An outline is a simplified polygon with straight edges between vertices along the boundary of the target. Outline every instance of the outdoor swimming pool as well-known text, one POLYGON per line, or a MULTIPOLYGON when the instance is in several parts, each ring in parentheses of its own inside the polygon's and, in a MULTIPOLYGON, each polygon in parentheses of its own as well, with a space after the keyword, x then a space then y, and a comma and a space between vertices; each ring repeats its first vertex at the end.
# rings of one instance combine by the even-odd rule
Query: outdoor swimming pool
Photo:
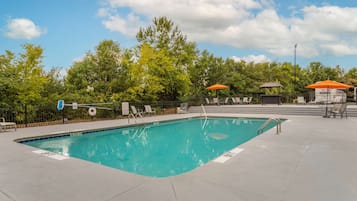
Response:
MULTIPOLYGON (((258 135, 257 131, 264 123, 268 119, 246 118, 192 118, 188 119, 153 123, 137 126, 89 132, 80 133, 57 137, 27 141, 21 142, 24 144, 56 153, 97 163, 129 172, 154 177, 166 177, 181 174, 203 165, 230 150, 258 135)), ((265 130, 272 128, 276 124, 272 121, 265 130)))

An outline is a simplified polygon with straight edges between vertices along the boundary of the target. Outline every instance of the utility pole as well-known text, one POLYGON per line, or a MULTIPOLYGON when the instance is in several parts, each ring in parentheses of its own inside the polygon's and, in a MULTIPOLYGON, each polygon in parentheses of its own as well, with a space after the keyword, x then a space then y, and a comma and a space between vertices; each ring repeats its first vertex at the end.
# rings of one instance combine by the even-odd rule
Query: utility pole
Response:
POLYGON ((294 74, 293 87, 293 91, 294 97, 292 98, 296 98, 296 87, 295 89, 296 81, 296 54, 297 44, 295 44, 294 47, 294 74))

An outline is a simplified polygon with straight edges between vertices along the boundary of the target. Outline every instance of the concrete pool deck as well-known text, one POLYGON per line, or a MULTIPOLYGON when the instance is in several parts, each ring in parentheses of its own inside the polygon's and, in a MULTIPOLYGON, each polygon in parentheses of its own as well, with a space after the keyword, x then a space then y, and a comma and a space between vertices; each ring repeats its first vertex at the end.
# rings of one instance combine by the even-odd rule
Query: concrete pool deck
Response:
MULTIPOLYGON (((17 131, 0 132, 0 201, 117 201, 121 200, 186 201, 196 200, 215 201, 323 201, 357 201, 357 118, 351 116, 347 119, 334 118, 324 118, 316 116, 307 116, 277 115, 288 120, 282 124, 282 132, 279 136, 275 134, 275 129, 270 130, 239 146, 244 150, 223 164, 212 161, 190 172, 177 176, 159 179, 136 175, 82 160, 73 158, 62 160, 57 160, 44 155, 33 153, 37 149, 14 142, 15 139, 63 131, 71 131, 79 129, 91 129, 128 125, 127 119, 48 126, 16 129, 17 131)), ((146 117, 145 122, 159 120, 173 119, 200 115, 198 114, 186 114, 146 117)), ((211 114, 217 116, 250 117, 267 117, 271 115, 225 114, 211 114)))

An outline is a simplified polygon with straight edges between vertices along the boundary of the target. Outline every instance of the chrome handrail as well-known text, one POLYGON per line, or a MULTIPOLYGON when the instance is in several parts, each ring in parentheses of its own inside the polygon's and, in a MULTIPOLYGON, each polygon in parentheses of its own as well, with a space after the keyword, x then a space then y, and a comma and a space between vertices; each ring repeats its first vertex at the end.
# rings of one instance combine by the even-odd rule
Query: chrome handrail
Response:
POLYGON ((277 118, 271 117, 266 121, 265 121, 263 125, 257 130, 257 134, 261 134, 266 127, 268 126, 271 121, 275 121, 276 123, 276 129, 277 127, 276 134, 282 133, 281 132, 281 122, 282 122, 280 118, 277 118))
POLYGON ((207 114, 205 108, 203 104, 201 104, 201 117, 203 112, 204 115, 206 120, 207 118, 207 114))

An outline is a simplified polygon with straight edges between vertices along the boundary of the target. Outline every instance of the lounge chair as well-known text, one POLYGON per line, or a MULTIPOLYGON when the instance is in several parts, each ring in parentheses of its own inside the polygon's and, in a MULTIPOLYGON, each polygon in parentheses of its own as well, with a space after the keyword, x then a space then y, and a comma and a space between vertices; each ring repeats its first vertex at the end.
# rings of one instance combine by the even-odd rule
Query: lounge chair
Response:
POLYGON ((229 104, 229 98, 227 96, 224 101, 225 106, 226 105, 229 104))
POLYGON ((241 104, 242 102, 241 98, 239 97, 235 97, 236 104, 241 104))
POLYGON ((302 96, 298 96, 297 99, 297 103, 300 104, 306 104, 306 101, 304 97, 302 96))
POLYGON ((335 105, 331 108, 332 109, 328 111, 329 115, 332 115, 335 119, 336 117, 336 115, 340 115, 341 118, 343 118, 344 114, 347 119, 347 103, 344 103, 340 104, 333 104, 335 105))
POLYGON ((254 97, 248 97, 248 102, 246 103, 250 104, 252 102, 252 98, 254 97))
POLYGON ((252 100, 252 97, 243 97, 243 104, 250 104, 252 100))
POLYGON ((152 115, 150 114, 155 114, 156 112, 156 111, 152 109, 151 105, 144 105, 145 111, 144 113, 147 114, 152 115))
POLYGON ((177 113, 180 113, 178 114, 183 113, 187 113, 188 111, 188 103, 181 103, 179 108, 178 106, 177 109, 177 113))
POLYGON ((133 118, 134 117, 141 117, 142 119, 143 115, 142 117, 142 112, 138 112, 135 106, 130 106, 131 108, 133 118))
POLYGON ((0 120, 0 131, 7 131, 5 130, 13 128, 16 132, 17 126, 15 122, 7 122, 6 123, 5 118, 0 118, 1 122, 0 120))
POLYGON ((205 97, 206 104, 208 105, 212 104, 207 97, 206 99, 205 97))
POLYGON ((217 98, 213 98, 213 102, 211 103, 219 105, 219 99, 217 98))

